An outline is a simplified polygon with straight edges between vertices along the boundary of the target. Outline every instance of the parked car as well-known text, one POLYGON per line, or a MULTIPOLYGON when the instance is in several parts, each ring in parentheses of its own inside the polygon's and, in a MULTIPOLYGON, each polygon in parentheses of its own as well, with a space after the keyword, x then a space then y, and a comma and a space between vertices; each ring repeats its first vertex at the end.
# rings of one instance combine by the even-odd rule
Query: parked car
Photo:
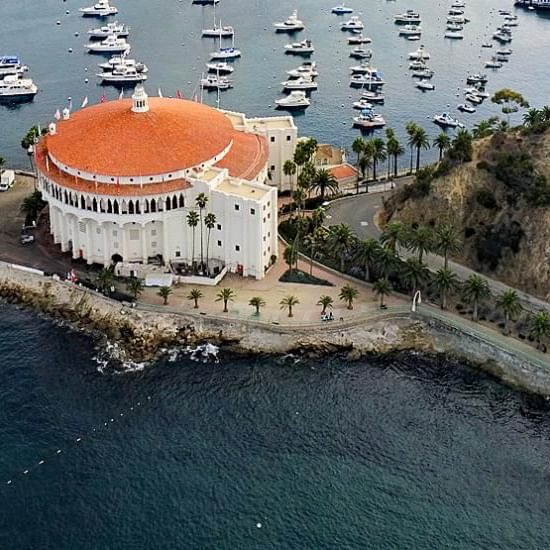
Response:
POLYGON ((35 237, 33 235, 29 235, 23 234, 25 235, 21 235, 20 240, 21 244, 23 244, 23 245, 32 243, 35 241, 35 237))

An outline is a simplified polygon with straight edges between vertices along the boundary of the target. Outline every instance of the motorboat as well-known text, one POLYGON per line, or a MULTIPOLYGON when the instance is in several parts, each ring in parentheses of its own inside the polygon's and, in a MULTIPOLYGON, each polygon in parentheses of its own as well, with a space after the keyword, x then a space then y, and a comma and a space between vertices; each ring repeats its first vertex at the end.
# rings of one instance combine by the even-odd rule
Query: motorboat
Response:
POLYGON ((502 43, 508 43, 512 41, 512 37, 511 34, 500 31, 498 31, 493 34, 493 38, 498 41, 502 43))
POLYGON ((351 75, 350 80, 350 87, 358 87, 377 88, 383 86, 385 83, 382 77, 375 68, 370 67, 366 69, 366 72, 354 74, 351 75))
POLYGON ((235 68, 231 64, 224 62, 214 62, 212 63, 207 63, 206 66, 208 72, 214 72, 220 74, 229 74, 233 72, 235 68))
POLYGON ((294 10, 290 16, 283 22, 277 22, 273 24, 276 32, 294 32, 299 31, 304 29, 305 27, 304 23, 298 18, 297 10, 294 10))
POLYGON ((369 109, 373 109, 373 103, 372 103, 367 100, 363 98, 358 99, 360 100, 355 101, 352 105, 353 109, 362 110, 369 109))
POLYGON ((234 28, 231 26, 225 26, 221 25, 221 20, 218 26, 215 22, 214 27, 203 29, 201 35, 201 36, 207 38, 232 38, 234 35, 234 28))
POLYGON ((334 14, 339 15, 352 14, 354 10, 351 8, 346 6, 342 3, 332 8, 331 11, 334 14))
POLYGON ((318 88, 318 84, 311 77, 301 76, 294 79, 290 79, 281 83, 281 84, 285 90, 315 90, 318 88))
POLYGON ((310 101, 305 92, 301 90, 292 90, 288 96, 275 100, 276 107, 283 109, 305 109, 310 105, 310 101))
POLYGON ((311 55, 314 51, 314 47, 311 40, 306 39, 299 42, 289 43, 284 46, 285 53, 297 55, 311 55))
POLYGON ((233 85, 231 80, 226 77, 215 74, 208 74, 201 78, 200 82, 201 88, 208 90, 226 90, 232 88, 233 85))
POLYGON ((482 43, 481 47, 484 48, 493 48, 493 44, 489 42, 485 42, 483 43, 482 43))
POLYGON ((364 25, 358 16, 352 16, 349 20, 340 24, 341 31, 361 31, 364 29, 364 25))
POLYGON ((385 98, 384 94, 377 90, 364 90, 360 99, 373 103, 383 104, 385 102, 385 98))
POLYGON ((362 62, 358 65, 357 65, 350 67, 350 70, 351 74, 367 74, 372 71, 372 68, 368 62, 362 62))
POLYGON ((99 42, 93 42, 83 46, 88 50, 89 53, 126 53, 130 51, 130 45, 125 38, 119 38, 115 35, 110 35, 103 40, 99 42))
POLYGON ((29 70, 27 66, 23 65, 19 57, 8 55, 0 56, 0 78, 6 75, 20 75, 29 70))
POLYGON ((480 88, 473 86, 471 87, 464 88, 464 92, 465 94, 476 95, 482 99, 488 99, 491 95, 482 88, 480 88))
POLYGON ((444 34, 444 37, 450 39, 464 39, 464 34, 462 33, 464 32, 447 30, 444 34))
POLYGON ((402 36, 416 36, 421 35, 422 30, 420 25, 404 25, 406 26, 401 26, 399 30, 399 35, 402 36))
POLYGON ((465 95, 465 100, 466 100, 476 105, 478 105, 482 103, 484 99, 480 96, 476 94, 472 93, 468 93, 466 94, 465 95))
POLYGON ((372 38, 366 37, 361 33, 360 34, 348 37, 348 44, 351 45, 357 45, 368 44, 372 42, 372 38))
POLYGON ((496 54, 502 56, 508 56, 512 54, 513 52, 513 50, 509 48, 503 48, 505 49, 500 49, 496 51, 496 54))
POLYGON ((427 69, 427 67, 426 63, 422 60, 415 60, 410 63, 409 64, 408 68, 415 71, 427 69))
POLYGON ((499 9, 498 12, 499 15, 504 16, 510 16, 512 15, 510 11, 505 9, 499 9))
POLYGON ((97 3, 92 6, 88 7, 80 8, 79 11, 84 16, 106 17, 107 16, 115 15, 119 12, 117 8, 109 4, 109 0, 98 0, 97 3))
POLYGON ((514 14, 515 15, 513 15, 509 13, 503 16, 506 21, 516 21, 518 20, 518 16, 514 14))
POLYGON ((104 39, 111 35, 124 38, 129 35, 129 27, 119 22, 115 21, 102 26, 97 28, 88 30, 88 35, 90 39, 104 39))
POLYGON ((212 52, 210 55, 210 59, 213 60, 221 59, 222 60, 228 60, 235 59, 241 57, 241 51, 234 47, 224 47, 226 48, 221 48, 216 52, 212 52))
POLYGON ((465 2, 461 0, 456 0, 452 3, 451 8, 465 8, 466 6, 465 2))
POLYGON ((383 117, 379 114, 373 112, 372 109, 364 109, 359 116, 353 118, 353 125, 362 129, 372 130, 384 127, 386 123, 383 117))
POLYGON ((417 71, 413 71, 411 75, 414 78, 422 79, 423 80, 430 79, 434 76, 435 72, 427 67, 425 68, 417 71))
POLYGON ((464 127, 464 125, 454 118, 448 113, 445 112, 439 115, 433 116, 433 122, 444 128, 449 128, 464 127))
POLYGON ((220 0, 192 0, 192 4, 197 5, 205 6, 206 5, 212 5, 214 6, 219 3, 220 0))
POLYGON ((0 81, 0 100, 17 101, 15 100, 23 101, 32 99, 38 91, 38 88, 30 78, 19 78, 18 75, 11 74, 7 74, 0 81))
POLYGON ((471 105, 467 104, 460 104, 457 106, 457 110, 462 111, 460 112, 472 113, 476 112, 476 108, 471 105))
POLYGON ((464 15, 464 11, 462 8, 450 7, 448 11, 448 14, 452 16, 457 16, 464 15))
POLYGON ((416 84, 416 88, 417 88, 423 91, 431 91, 435 90, 435 86, 433 83, 422 80, 416 84))
POLYGON ((469 84, 483 84, 487 83, 487 75, 485 74, 480 74, 477 73, 473 74, 468 74, 466 78, 466 83, 469 84))
POLYGON ((406 40, 411 41, 417 41, 421 40, 421 35, 419 34, 412 34, 414 35, 409 35, 405 36, 406 40))
POLYGON ((109 83, 139 83, 144 81, 147 79, 147 75, 143 72, 137 70, 135 66, 117 65, 110 71, 104 71, 96 75, 104 82, 109 83))
POLYGON ((356 47, 351 51, 349 55, 351 58, 360 59, 368 59, 372 58, 373 53, 371 49, 364 48, 360 46, 356 47))
POLYGON ((408 55, 408 59, 411 60, 425 60, 430 59, 430 55, 425 49, 423 45, 422 45, 414 52, 410 52, 408 55))
POLYGON ((115 67, 123 66, 129 68, 135 68, 136 71, 142 73, 148 73, 148 67, 144 63, 139 61, 137 62, 133 59, 128 58, 124 55, 117 55, 112 57, 107 61, 97 65, 104 71, 113 71, 115 67))
POLYGON ((287 71, 287 75, 293 78, 297 78, 301 76, 308 76, 315 79, 319 74, 317 67, 316 62, 306 61, 294 69, 287 71))
POLYGON ((449 31, 454 31, 459 32, 463 31, 463 26, 455 23, 448 23, 446 27, 446 30, 449 31))
POLYGON ((394 22, 398 24, 421 24, 421 18, 419 13, 409 9, 405 12, 401 14, 396 15, 394 18, 394 22))
POLYGON ((520 24, 516 21, 507 21, 501 26, 505 28, 511 28, 516 27, 520 24))
POLYGON ((485 68, 498 69, 502 68, 503 64, 495 57, 497 56, 493 56, 492 58, 485 63, 485 68))
POLYGON ((462 15, 451 15, 447 17, 446 23, 449 24, 456 24, 463 25, 469 22, 470 20, 462 15))

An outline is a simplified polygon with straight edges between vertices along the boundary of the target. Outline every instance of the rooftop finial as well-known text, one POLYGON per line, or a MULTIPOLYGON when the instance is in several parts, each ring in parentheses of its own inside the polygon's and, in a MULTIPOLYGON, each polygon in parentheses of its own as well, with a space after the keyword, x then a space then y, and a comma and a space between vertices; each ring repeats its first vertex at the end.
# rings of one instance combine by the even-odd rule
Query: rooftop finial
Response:
POLYGON ((132 98, 133 104, 132 111, 136 113, 144 113, 149 111, 148 98, 147 94, 142 84, 138 84, 135 88, 132 98))

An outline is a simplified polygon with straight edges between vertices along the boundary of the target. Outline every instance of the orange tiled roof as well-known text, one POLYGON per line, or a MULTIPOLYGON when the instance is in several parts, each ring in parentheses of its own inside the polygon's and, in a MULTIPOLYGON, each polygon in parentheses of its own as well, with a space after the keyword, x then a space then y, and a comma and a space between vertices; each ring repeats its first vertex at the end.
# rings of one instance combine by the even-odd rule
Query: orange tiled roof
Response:
POLYGON ((187 100, 162 98, 148 98, 150 109, 147 113, 135 113, 131 111, 132 100, 116 100, 88 107, 72 114, 70 119, 57 122, 57 135, 45 137, 48 151, 62 164, 83 171, 100 175, 125 177, 155 175, 176 171, 200 164, 219 154, 230 144, 235 132, 229 118, 222 113, 208 106, 187 100))
POLYGON ((341 165, 333 167, 328 170, 337 180, 341 180, 357 176, 357 171, 354 167, 348 164, 343 164, 345 165, 341 165))
POLYGON ((52 162, 46 163, 46 157, 47 153, 45 147, 43 140, 36 148, 35 161, 38 170, 42 173, 50 180, 65 188, 77 191, 85 192, 98 195, 111 196, 148 196, 185 190, 193 187, 187 180, 179 179, 155 183, 147 183, 142 186, 138 184, 108 184, 87 180, 70 175, 59 170, 52 162))
POLYGON ((233 144, 228 154, 220 161, 215 165, 221 168, 227 168, 231 176, 248 180, 253 180, 264 167, 268 158, 268 148, 266 139, 262 136, 251 133, 248 134, 236 131, 233 137, 233 144))

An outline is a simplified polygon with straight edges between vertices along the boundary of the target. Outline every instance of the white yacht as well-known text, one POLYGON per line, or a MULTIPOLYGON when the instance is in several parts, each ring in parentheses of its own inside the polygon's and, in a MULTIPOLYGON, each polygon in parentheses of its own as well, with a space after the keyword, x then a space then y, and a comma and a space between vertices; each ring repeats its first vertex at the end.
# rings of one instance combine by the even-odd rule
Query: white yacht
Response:
POLYGON ((418 70, 412 72, 411 75, 413 78, 417 78, 425 80, 426 79, 430 79, 435 75, 434 71, 430 69, 426 66, 424 69, 418 70))
POLYGON ((460 112, 472 113, 476 112, 476 108, 471 105, 467 104, 460 104, 457 106, 457 110, 462 111, 460 112))
POLYGON ((96 75, 104 82, 109 83, 139 83, 144 81, 147 79, 147 75, 143 71, 138 71, 136 67, 122 64, 115 66, 111 71, 104 71, 96 75))
POLYGON ((478 105, 482 103, 484 99, 484 98, 479 95, 475 93, 468 93, 464 96, 467 101, 468 101, 476 105, 478 105))
POLYGON ((343 3, 332 8, 331 12, 334 14, 339 15, 343 15, 353 13, 354 10, 352 8, 348 7, 343 3))
POLYGON ((406 26, 401 26, 399 30, 399 35, 402 36, 417 36, 421 35, 422 31, 421 26, 419 25, 404 25, 406 26))
POLYGON ((225 48, 220 48, 217 52, 213 52, 209 55, 211 60, 228 60, 235 59, 241 57, 241 51, 233 47, 227 47, 225 48))
POLYGON ((459 40, 464 39, 464 33, 460 31, 446 30, 445 34, 444 32, 444 37, 450 39, 457 39, 459 40))
POLYGON ((234 72, 234 67, 230 64, 226 62, 213 62, 211 63, 207 63, 206 65, 208 72, 214 72, 218 74, 230 74, 234 72))
POLYGON ((396 15, 394 18, 395 23, 400 24, 421 24, 421 18, 419 13, 413 10, 409 10, 401 14, 396 15))
POLYGON ((410 62, 408 67, 409 69, 414 71, 423 70, 427 68, 427 66, 424 60, 415 60, 410 62))
POLYGON ((104 71, 113 71, 115 67, 123 66, 127 68, 135 68, 136 71, 142 73, 148 73, 148 67, 142 62, 136 62, 136 60, 128 58, 124 55, 117 55, 112 57, 107 61, 97 65, 104 71))
POLYGON ((353 117, 353 125, 362 129, 372 130, 384 127, 386 123, 383 117, 379 114, 373 112, 372 109, 364 109, 358 117, 353 117))
POLYGON ((408 54, 408 59, 411 60, 425 60, 430 59, 430 55, 425 49, 423 45, 421 45, 417 50, 408 54))
POLYGON ((485 42, 483 43, 482 43, 481 47, 484 48, 493 48, 493 44, 489 42, 485 42))
POLYGON ((493 38, 498 41, 502 43, 508 43, 512 41, 512 35, 508 33, 502 32, 502 30, 499 30, 493 34, 493 38))
POLYGON ((21 60, 16 56, 7 55, 5 56, 0 56, 0 78, 6 75, 21 75, 25 72, 28 71, 28 67, 22 64, 21 60))
POLYGON ((367 62, 362 62, 358 65, 357 65, 350 67, 350 70, 351 74, 368 74, 372 69, 371 65, 367 62))
POLYGON ((110 5, 108 0, 98 0, 97 3, 92 6, 79 9, 83 16, 89 16, 104 17, 118 14, 118 9, 115 7, 110 5))
POLYGON ((317 90, 318 86, 317 82, 314 81, 312 77, 300 76, 300 77, 282 82, 281 84, 285 90, 317 90))
POLYGON ((463 25, 469 22, 469 19, 465 17, 462 15, 451 15, 447 17, 446 23, 449 24, 456 24, 463 25))
POLYGON ((341 31, 361 31, 364 29, 364 25, 358 16, 352 16, 349 20, 340 24, 341 31))
POLYGON ((459 32, 463 31, 463 25, 462 25, 455 23, 448 23, 446 26, 446 30, 451 31, 455 31, 459 32))
POLYGON ((477 96, 482 99, 480 100, 488 99, 491 95, 483 89, 484 88, 473 86, 470 87, 464 88, 464 91, 465 95, 473 95, 477 96))
POLYGON ((461 8, 457 8, 451 7, 448 12, 448 15, 455 16, 459 16, 464 15, 464 10, 461 8))
POLYGON ((213 27, 204 29, 202 31, 202 37, 219 38, 232 38, 234 34, 234 28, 231 26, 226 26, 222 25, 220 20, 219 26, 215 23, 213 27))
POLYGON ((495 57, 497 56, 493 56, 492 58, 485 63, 485 68, 498 69, 502 68, 503 64, 495 57))
POLYGON ((319 74, 316 63, 315 61, 306 61, 294 69, 287 71, 287 75, 293 78, 297 78, 301 76, 308 76, 315 79, 319 74))
POLYGON ((385 84, 382 76, 378 73, 376 69, 371 67, 372 68, 367 69, 366 72, 359 74, 352 74, 350 78, 350 87, 360 87, 377 88, 382 86, 385 84))
POLYGON ((306 108, 310 105, 310 101, 307 97, 305 92, 301 90, 293 90, 286 97, 275 100, 276 107, 283 109, 302 109, 306 108))
POLYGON ((351 58, 360 59, 368 59, 372 58, 373 53, 372 49, 368 49, 360 46, 353 48, 349 55, 351 58))
POLYGON ((454 118, 448 113, 445 112, 440 115, 434 115, 433 122, 444 128, 450 128, 463 127, 464 125, 454 118))
POLYGON ((466 78, 466 83, 469 84, 486 84, 488 79, 486 74, 473 73, 475 74, 468 74, 466 78))
POLYGON ((383 104, 385 100, 385 98, 384 94, 376 90, 367 90, 362 92, 361 100, 364 100, 373 103, 383 104))
POLYGON ((233 86, 232 82, 226 77, 220 76, 213 74, 208 74, 201 78, 200 82, 202 89, 213 90, 227 90, 233 86))
POLYGON ((9 74, 4 76, 4 78, 0 80, 0 100, 9 100, 11 101, 18 100, 22 101, 32 99, 38 91, 38 88, 30 78, 19 78, 17 75, 9 74))
POLYGON ((348 37, 348 44, 351 45, 357 45, 368 44, 372 42, 372 39, 363 35, 362 33, 348 37))
POLYGON ((512 54, 513 52, 513 50, 509 48, 504 48, 496 51, 496 54, 502 56, 508 56, 512 54))
POLYGON ((358 100, 352 103, 352 105, 353 109, 362 110, 369 109, 367 110, 372 110, 374 106, 373 103, 370 102, 366 99, 362 97, 358 100))
POLYGON ((290 16, 283 22, 277 22, 273 24, 276 32, 294 32, 299 31, 304 29, 305 27, 304 23, 298 18, 297 10, 294 10, 290 16))
POLYGON ((456 0, 452 3, 451 8, 465 8, 466 6, 465 2, 461 0, 456 0))
POLYGON ((125 25, 115 21, 102 26, 97 28, 88 30, 88 34, 91 39, 105 39, 110 35, 114 35, 118 37, 127 37, 129 34, 129 28, 125 25))
POLYGON ((416 87, 417 88, 423 91, 431 91, 435 90, 435 86, 433 83, 423 80, 419 82, 417 82, 416 87))
POLYGON ((306 39, 299 42, 289 43, 284 46, 285 52, 289 54, 304 55, 311 55, 314 51, 314 47, 311 41, 306 39))
POLYGON ((89 53, 107 53, 111 52, 116 53, 127 53, 130 49, 130 45, 125 38, 119 38, 115 35, 110 35, 103 40, 99 42, 92 42, 83 46, 88 50, 89 53))

